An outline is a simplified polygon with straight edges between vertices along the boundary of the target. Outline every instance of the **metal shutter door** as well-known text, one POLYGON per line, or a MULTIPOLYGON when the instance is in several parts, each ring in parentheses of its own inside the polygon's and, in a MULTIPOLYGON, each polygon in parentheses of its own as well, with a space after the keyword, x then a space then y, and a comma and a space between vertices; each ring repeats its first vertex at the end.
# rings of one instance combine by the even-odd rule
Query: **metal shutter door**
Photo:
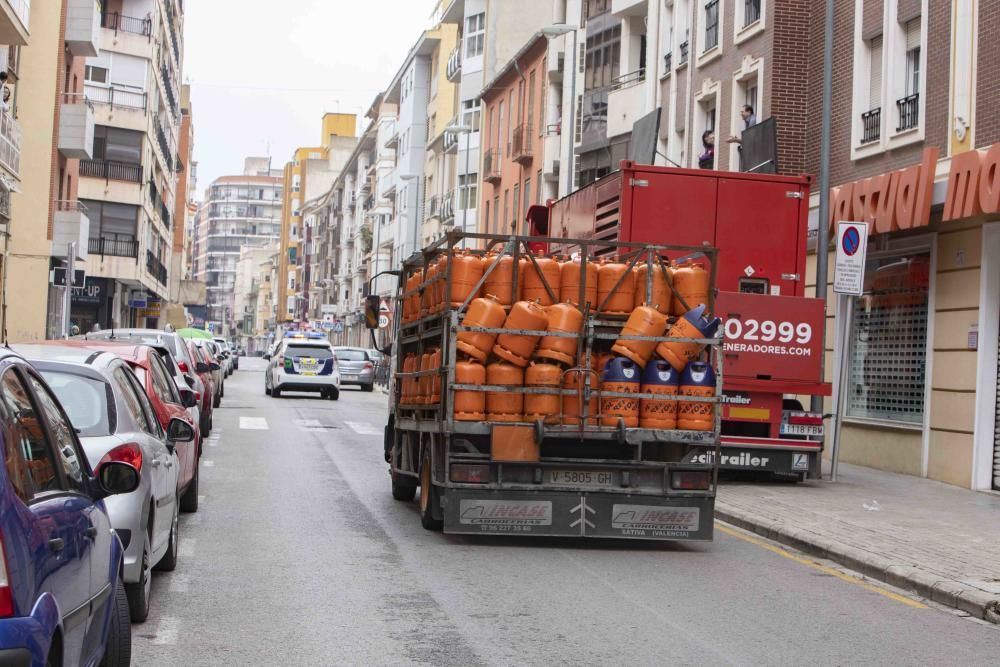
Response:
MULTIPOLYGON (((998 362, 997 375, 997 395, 994 438, 995 438, 993 468, 993 488, 1000 491, 1000 362, 998 362)), ((1000 342, 998 342, 998 348, 1000 348, 1000 342)))

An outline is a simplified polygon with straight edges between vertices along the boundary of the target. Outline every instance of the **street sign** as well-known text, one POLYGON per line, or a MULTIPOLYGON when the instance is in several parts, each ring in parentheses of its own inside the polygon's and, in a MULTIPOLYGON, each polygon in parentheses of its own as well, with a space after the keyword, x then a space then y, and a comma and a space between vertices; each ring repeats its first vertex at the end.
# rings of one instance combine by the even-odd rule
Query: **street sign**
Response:
POLYGON ((380 307, 380 312, 383 313, 390 313, 391 311, 387 300, 383 299, 381 302, 380 307))
POLYGON ((868 243, 868 223, 860 222, 848 222, 840 221, 838 227, 835 272, 833 289, 835 293, 848 295, 861 296, 864 291, 865 268, 868 243))
POLYGON ((382 313, 379 318, 378 324, 380 329, 386 329, 389 325, 390 321, 388 316, 382 313))
MULTIPOLYGON (((50 283, 55 286, 66 287, 66 268, 54 268, 50 273, 50 283)), ((86 270, 76 269, 74 273, 73 288, 82 289, 86 286, 86 270)))
POLYGON ((335 333, 343 333, 344 329, 344 325, 343 321, 335 321, 332 325, 332 331, 335 333))

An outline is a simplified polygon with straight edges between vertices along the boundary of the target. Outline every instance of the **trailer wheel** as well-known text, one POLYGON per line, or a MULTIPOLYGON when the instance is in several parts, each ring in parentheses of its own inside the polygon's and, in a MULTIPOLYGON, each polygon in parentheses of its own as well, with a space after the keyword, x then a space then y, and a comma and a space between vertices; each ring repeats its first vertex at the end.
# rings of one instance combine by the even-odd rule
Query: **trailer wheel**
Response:
POLYGON ((429 443, 423 454, 420 475, 420 511, 421 523, 424 528, 431 531, 440 531, 443 527, 443 521, 434 517, 434 509, 438 502, 438 494, 432 482, 430 448, 429 443))
POLYGON ((411 477, 392 472, 391 474, 392 486, 392 495, 395 500, 406 502, 412 501, 416 495, 418 485, 417 481, 411 477))

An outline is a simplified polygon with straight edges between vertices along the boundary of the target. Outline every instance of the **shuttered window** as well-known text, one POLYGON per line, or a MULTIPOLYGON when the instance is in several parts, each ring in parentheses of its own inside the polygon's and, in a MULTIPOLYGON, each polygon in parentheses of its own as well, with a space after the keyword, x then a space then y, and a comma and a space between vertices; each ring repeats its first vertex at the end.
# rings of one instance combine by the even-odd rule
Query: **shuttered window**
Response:
POLYGON ((905 90, 907 96, 919 93, 920 64, 921 54, 921 23, 919 18, 909 21, 906 25, 905 39, 906 49, 906 75, 905 90))
POLYGON ((883 37, 880 35, 869 41, 870 64, 869 110, 881 108, 882 70, 882 65, 883 37))

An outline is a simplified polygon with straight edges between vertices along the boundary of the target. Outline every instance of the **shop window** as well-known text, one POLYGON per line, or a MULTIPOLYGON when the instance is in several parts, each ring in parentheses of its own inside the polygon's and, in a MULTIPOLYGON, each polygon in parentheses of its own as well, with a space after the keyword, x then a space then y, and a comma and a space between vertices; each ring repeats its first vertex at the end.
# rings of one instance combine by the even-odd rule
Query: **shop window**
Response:
POLYGON ((849 375, 846 399, 846 416, 916 425, 921 425, 924 419, 926 371, 930 256, 928 252, 869 259, 866 269, 865 294, 854 301, 849 342, 849 375))

